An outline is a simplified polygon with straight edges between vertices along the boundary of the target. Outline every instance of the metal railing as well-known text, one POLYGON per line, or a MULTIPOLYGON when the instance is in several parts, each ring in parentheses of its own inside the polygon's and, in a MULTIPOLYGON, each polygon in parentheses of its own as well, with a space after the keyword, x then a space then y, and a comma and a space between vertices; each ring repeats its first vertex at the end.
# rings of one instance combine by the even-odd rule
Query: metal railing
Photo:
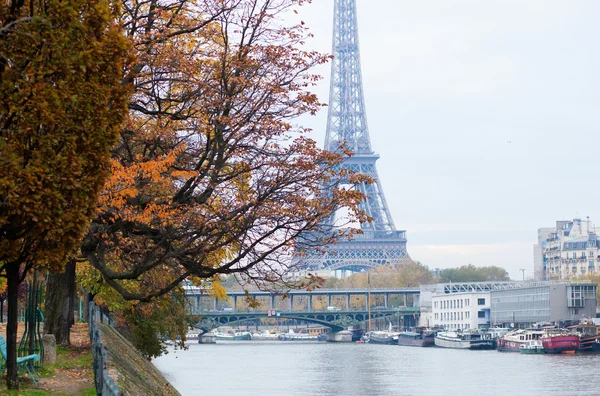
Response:
POLYGON ((114 327, 114 322, 107 316, 92 302, 89 302, 88 323, 92 348, 93 364, 96 392, 97 396, 120 396, 121 392, 118 386, 108 374, 108 366, 107 351, 101 341, 99 323, 105 323, 114 327))

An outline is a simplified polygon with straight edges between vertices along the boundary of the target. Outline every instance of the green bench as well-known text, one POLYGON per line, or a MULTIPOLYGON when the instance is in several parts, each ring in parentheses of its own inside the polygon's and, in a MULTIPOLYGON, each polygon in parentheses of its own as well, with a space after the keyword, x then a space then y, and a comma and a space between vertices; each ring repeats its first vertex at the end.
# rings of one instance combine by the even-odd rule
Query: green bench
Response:
MULTIPOLYGON (((40 360, 40 354, 32 354, 27 356, 21 357, 17 357, 17 366, 19 371, 25 369, 29 375, 33 382, 36 387, 38 379, 39 381, 39 376, 36 371, 34 366, 35 362, 40 360)), ((5 338, 0 334, 0 353, 2 356, 3 360, 0 364, 1 371, 4 371, 6 368, 7 354, 7 347, 5 338)))

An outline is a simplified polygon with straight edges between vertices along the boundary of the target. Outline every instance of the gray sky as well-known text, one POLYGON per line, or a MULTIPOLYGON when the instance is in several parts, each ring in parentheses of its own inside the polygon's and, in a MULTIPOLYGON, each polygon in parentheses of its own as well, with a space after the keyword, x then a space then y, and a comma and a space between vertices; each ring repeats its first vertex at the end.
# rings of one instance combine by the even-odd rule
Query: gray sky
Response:
MULTIPOLYGON (((373 147, 382 156, 377 164, 385 195, 397 228, 407 230, 409 255, 432 268, 453 267, 471 263, 478 266, 495 265, 505 267, 513 279, 521 279, 520 267, 526 269, 526 276, 533 275, 533 250, 538 228, 554 225, 556 220, 590 216, 591 221, 600 223, 598 168, 600 85, 600 23, 600 1, 594 0, 357 0, 362 69, 369 128, 373 147)), ((312 4, 299 9, 300 15, 316 36, 308 45, 310 49, 331 52, 333 0, 314 0, 312 4)), ((325 136, 326 112, 301 121, 315 130, 314 138, 322 142, 325 136)), ((318 70, 325 78, 316 91, 326 103, 329 89, 329 65, 318 70)))

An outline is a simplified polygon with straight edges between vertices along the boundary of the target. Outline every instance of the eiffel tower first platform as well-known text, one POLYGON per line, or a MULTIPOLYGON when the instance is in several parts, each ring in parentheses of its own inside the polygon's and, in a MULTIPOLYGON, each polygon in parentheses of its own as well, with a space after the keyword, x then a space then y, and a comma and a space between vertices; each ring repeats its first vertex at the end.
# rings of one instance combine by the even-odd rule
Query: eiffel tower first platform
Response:
MULTIPOLYGON (((343 144, 354 152, 354 156, 344 161, 342 166, 356 172, 370 176, 375 182, 371 184, 361 184, 356 187, 367 197, 360 206, 374 221, 361 224, 362 235, 357 235, 351 240, 343 240, 332 246, 327 247, 325 253, 309 252, 295 260, 299 268, 314 270, 348 270, 356 272, 386 264, 400 264, 410 260, 406 247, 406 231, 396 229, 385 199, 375 164, 379 156, 372 151, 367 124, 360 63, 356 4, 356 0, 335 0, 333 42, 332 48, 333 56, 329 100, 329 108, 326 133, 325 149, 334 152, 343 144)), ((330 223, 334 221, 332 216, 330 223)))

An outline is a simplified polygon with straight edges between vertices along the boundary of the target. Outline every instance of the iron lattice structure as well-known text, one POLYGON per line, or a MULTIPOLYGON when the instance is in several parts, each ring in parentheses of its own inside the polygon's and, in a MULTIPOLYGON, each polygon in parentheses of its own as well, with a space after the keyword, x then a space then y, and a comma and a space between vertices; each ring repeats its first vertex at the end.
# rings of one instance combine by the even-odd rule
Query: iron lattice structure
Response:
MULTIPOLYGON (((356 0, 335 0, 333 39, 332 52, 334 57, 332 61, 328 116, 326 134, 325 149, 334 152, 339 150, 342 145, 354 152, 353 156, 345 161, 342 166, 357 173, 368 175, 375 181, 371 184, 363 183, 356 187, 367 197, 360 206, 374 221, 360 225, 364 234, 355 236, 352 240, 344 240, 320 253, 314 252, 308 253, 300 259, 300 267, 307 269, 344 269, 358 271, 384 264, 400 264, 410 259, 406 247, 406 231, 396 229, 386 202, 376 168, 376 162, 379 156, 372 150, 367 123, 360 62, 356 0)), ((334 216, 331 217, 329 226, 334 224, 334 216)))

